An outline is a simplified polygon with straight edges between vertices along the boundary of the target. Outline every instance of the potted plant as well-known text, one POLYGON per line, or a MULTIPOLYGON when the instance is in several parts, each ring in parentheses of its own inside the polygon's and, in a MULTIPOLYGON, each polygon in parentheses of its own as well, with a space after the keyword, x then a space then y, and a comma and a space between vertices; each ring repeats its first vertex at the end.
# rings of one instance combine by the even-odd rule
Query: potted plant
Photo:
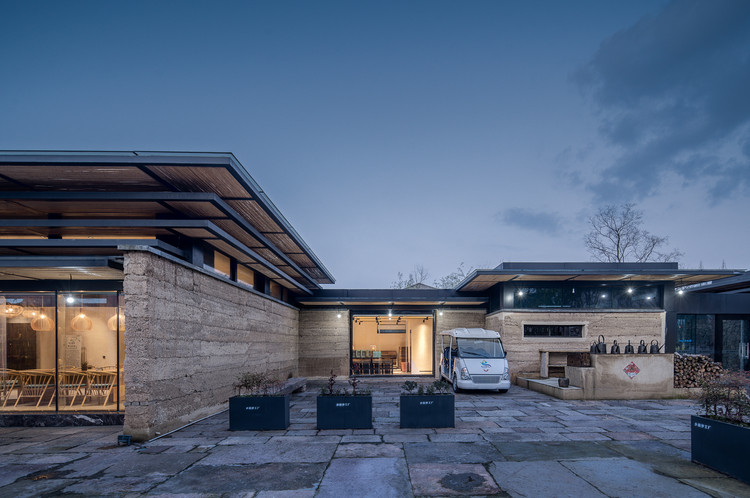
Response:
POLYGON ((404 391, 400 396, 400 428, 424 428, 455 427, 455 395, 449 392, 450 385, 446 381, 438 380, 425 387, 412 381, 407 381, 401 386, 404 391))
POLYGON ((724 372, 714 378, 705 378, 701 383, 701 393, 699 397, 702 415, 691 416, 691 452, 692 460, 729 475, 750 484, 750 467, 747 460, 747 452, 750 447, 750 377, 747 372, 724 372))
POLYGON ((358 390, 359 380, 354 376, 348 381, 352 388, 351 395, 344 389, 335 388, 336 376, 332 370, 327 387, 323 387, 320 394, 317 398, 317 429, 372 429, 372 397, 369 390, 358 390))
POLYGON ((279 394, 282 384, 277 380, 270 378, 266 373, 245 373, 239 376, 238 381, 234 386, 237 394, 229 399, 229 408, 230 430, 282 430, 288 428, 290 423, 289 406, 289 394, 279 394))

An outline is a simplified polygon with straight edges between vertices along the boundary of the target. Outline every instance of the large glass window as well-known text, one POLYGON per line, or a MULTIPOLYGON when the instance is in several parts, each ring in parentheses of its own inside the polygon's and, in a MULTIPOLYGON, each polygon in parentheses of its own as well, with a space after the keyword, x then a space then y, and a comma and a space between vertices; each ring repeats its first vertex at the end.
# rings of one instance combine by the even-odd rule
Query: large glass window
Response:
POLYGON ((57 293, 0 294, 0 365, 1 387, 0 410, 34 411, 55 410, 90 411, 115 410, 122 406, 123 392, 121 378, 124 353, 124 324, 119 293, 72 292, 63 294, 57 293))
POLYGON ((389 316, 354 316, 352 326, 352 342, 351 365, 352 373, 359 375, 433 375, 434 341, 432 316, 389 316))
POLYGON ((661 309, 663 305, 663 298, 662 285, 646 285, 638 286, 623 284, 607 284, 597 285, 550 284, 519 284, 515 286, 506 285, 504 302, 507 308, 536 309, 661 309))
POLYGON ((55 293, 29 293, 27 294, 0 294, 0 383, 0 410, 24 410, 43 411, 55 409, 55 326, 55 293))
POLYGON ((714 339, 715 335, 714 328, 714 315, 702 314, 704 315, 679 314, 677 317, 677 338, 675 350, 680 353, 695 354, 701 354, 714 358, 714 339))

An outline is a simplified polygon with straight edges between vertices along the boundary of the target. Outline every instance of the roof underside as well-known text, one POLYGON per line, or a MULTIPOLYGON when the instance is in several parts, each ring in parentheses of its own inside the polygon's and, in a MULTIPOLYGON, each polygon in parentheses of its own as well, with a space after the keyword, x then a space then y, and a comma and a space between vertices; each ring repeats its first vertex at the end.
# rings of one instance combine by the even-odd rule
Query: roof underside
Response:
POLYGON ((456 291, 484 291, 498 283, 521 281, 525 282, 602 281, 672 281, 679 285, 686 285, 714 280, 741 273, 739 270, 693 270, 679 269, 676 263, 652 263, 638 264, 628 263, 622 264, 608 263, 508 263, 491 270, 476 270, 456 287, 456 291))
POLYGON ((333 277, 250 176, 231 154, 124 152, 116 153, 0 153, 0 238, 0 255, 91 254, 119 254, 115 240, 162 238, 178 240, 182 237, 198 239, 289 288, 316 289, 321 284, 334 283, 333 277), (82 247, 61 243, 60 239, 111 240, 97 247, 82 247))

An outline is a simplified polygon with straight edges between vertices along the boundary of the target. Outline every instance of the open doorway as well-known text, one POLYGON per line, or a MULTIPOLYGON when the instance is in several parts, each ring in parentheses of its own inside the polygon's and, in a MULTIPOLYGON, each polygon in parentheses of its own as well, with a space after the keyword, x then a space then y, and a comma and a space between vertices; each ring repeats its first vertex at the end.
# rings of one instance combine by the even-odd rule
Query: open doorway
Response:
POLYGON ((352 315, 352 326, 351 373, 357 375, 434 375, 434 339, 432 315, 394 315, 352 315))

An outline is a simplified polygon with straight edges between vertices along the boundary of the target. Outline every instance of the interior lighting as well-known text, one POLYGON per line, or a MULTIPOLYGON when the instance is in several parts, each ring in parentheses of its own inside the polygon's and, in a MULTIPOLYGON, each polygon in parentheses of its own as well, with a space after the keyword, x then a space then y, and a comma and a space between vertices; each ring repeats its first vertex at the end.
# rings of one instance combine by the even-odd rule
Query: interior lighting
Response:
POLYGON ((41 314, 35 318, 31 321, 30 326, 34 331, 41 332, 46 331, 50 331, 54 329, 54 322, 48 317, 44 314, 41 314))
POLYGON ((606 298, 608 296, 606 294, 602 294, 601 296, 602 298, 606 298))
POLYGON ((647 296, 647 300, 651 300, 651 296, 647 296))
POLYGON ((683 295, 684 294, 684 290, 682 289, 680 289, 676 292, 680 295, 683 295))
POLYGON ((523 291, 518 290, 520 291, 518 291, 518 296, 522 296, 524 295, 523 291))
POLYGON ((16 317, 20 315, 23 311, 25 307, 18 305, 6 305, 3 310, 3 314, 7 317, 16 317))
POLYGON ((66 302, 69 304, 71 304, 75 302, 74 296, 70 295, 66 298, 66 302))
POLYGON ((125 326, 124 323, 124 315, 121 313, 114 314, 108 319, 107 324, 108 329, 113 332, 118 330, 118 325, 120 331, 124 331, 125 326), (119 320, 119 325, 118 323, 119 320))
POLYGON ((392 317, 392 309, 389 309, 388 312, 388 316, 391 317, 392 317))
POLYGON ((339 311, 337 314, 337 318, 341 318, 342 316, 341 312, 339 311))
POLYGON ((439 316, 443 316, 443 312, 441 309, 438 314, 439 316))
POLYGON ((86 314, 79 310, 79 314, 72 319, 70 324, 72 329, 75 331, 80 332, 91 330, 93 325, 92 320, 85 315, 86 314))
POLYGON ((628 294, 632 294, 633 292, 632 286, 631 288, 630 286, 627 290, 628 294))

